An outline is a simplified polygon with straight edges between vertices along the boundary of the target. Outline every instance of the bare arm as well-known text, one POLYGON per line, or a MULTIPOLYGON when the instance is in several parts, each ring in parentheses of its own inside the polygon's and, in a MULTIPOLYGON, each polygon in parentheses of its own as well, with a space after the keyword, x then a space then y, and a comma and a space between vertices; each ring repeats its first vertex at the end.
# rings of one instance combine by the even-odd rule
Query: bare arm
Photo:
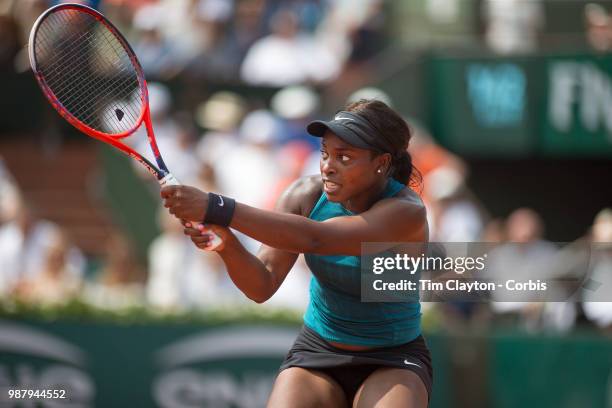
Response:
POLYGON ((289 214, 266 211, 238 203, 231 226, 249 236, 270 246, 292 252, 326 254, 361 255, 361 242, 419 242, 427 239, 427 228, 425 208, 421 205, 398 199, 388 199, 380 202, 364 213, 353 216, 337 217, 321 222, 289 214))
MULTIPOLYGON (((427 241, 428 231, 425 208, 414 192, 405 192, 397 198, 383 199, 361 214, 351 216, 337 217, 321 222, 308 219, 303 212, 299 212, 299 203, 294 203, 283 210, 268 211, 255 208, 237 202, 232 221, 230 226, 271 247, 288 252, 297 253, 360 255, 362 242, 418 242, 427 241)), ((165 200, 165 204, 176 217, 187 219, 202 219, 208 203, 207 194, 189 186, 170 186, 162 189, 162 196, 165 200), (174 197, 176 192, 180 193, 180 199, 174 197)), ((282 199, 287 200, 283 205, 300 196, 293 190, 282 199)), ((306 183, 305 178, 297 183, 306 183)))
MULTIPOLYGON (((276 292, 297 260, 298 253, 278 249, 264 244, 256 256, 248 252, 229 229, 216 226, 210 226, 221 237, 225 244, 217 251, 223 260, 227 268, 228 274, 236 286, 249 298, 259 303, 265 302, 276 292)), ((316 187, 307 180, 298 180, 282 195, 276 206, 276 211, 294 215, 298 218, 303 218, 304 206, 308 212, 316 192, 316 187)), ((190 236, 197 246, 204 249, 209 239, 200 230, 192 228, 186 228, 185 233, 190 236)))

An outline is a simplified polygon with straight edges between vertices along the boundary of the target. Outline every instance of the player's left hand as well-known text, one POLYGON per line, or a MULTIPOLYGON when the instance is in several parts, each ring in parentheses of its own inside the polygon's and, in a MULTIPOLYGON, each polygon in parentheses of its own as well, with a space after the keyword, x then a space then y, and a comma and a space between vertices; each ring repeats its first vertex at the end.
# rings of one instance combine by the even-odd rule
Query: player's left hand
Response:
POLYGON ((165 207, 169 209, 169 212, 179 219, 186 220, 203 222, 208 204, 208 194, 196 188, 184 185, 172 185, 161 188, 161 196, 165 207))
POLYGON ((214 234, 221 238, 221 244, 212 250, 219 252, 225 249, 226 243, 230 241, 231 232, 228 228, 210 224, 209 225, 197 224, 187 221, 183 221, 184 232, 198 248, 205 250, 210 250, 210 244, 214 238, 214 234))

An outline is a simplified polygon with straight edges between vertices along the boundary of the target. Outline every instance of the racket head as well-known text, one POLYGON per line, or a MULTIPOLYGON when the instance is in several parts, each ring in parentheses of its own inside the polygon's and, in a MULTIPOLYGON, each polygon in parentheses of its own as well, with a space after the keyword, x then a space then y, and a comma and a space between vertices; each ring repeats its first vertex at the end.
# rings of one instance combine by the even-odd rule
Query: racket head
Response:
POLYGON ((109 138, 120 139, 132 134, 149 114, 147 88, 142 68, 132 48, 116 27, 101 14, 92 8, 79 4, 64 3, 50 8, 37 19, 30 32, 29 45, 29 57, 31 66, 38 83, 47 99, 60 115, 82 132, 105 141, 109 138))

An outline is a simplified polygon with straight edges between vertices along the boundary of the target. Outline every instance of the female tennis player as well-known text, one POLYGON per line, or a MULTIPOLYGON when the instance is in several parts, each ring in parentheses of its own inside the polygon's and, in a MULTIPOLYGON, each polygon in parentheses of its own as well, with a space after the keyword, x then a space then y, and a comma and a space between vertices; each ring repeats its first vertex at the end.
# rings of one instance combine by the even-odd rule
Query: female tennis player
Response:
POLYGON ((420 303, 360 303, 360 258, 362 242, 427 242, 428 232, 425 209, 418 195, 407 186, 413 174, 411 159, 406 150, 411 135, 408 125, 398 114, 380 101, 362 100, 348 106, 330 121, 314 121, 306 128, 311 135, 322 138, 320 167, 321 175, 299 179, 281 196, 275 212, 257 209, 213 193, 205 193, 190 186, 167 186, 161 192, 165 206, 177 217, 184 220, 203 220, 206 226, 186 224, 185 232, 198 247, 205 249, 210 243, 209 227, 223 239, 223 244, 215 249, 224 261, 231 279, 248 297, 259 303, 266 301, 275 293, 302 252, 313 275, 310 287, 310 301, 305 315, 303 328, 282 365, 267 407, 426 407, 431 394, 432 369, 429 351, 420 331, 420 303), (257 257, 247 252, 227 226, 240 231, 263 243, 257 257))

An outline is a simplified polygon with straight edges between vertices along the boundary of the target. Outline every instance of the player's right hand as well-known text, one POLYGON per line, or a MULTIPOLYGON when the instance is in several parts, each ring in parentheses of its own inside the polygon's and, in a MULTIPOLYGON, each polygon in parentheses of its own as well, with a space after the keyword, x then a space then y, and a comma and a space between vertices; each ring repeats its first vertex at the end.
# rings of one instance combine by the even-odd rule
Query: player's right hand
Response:
POLYGON ((169 212, 179 219, 188 220, 204 220, 208 203, 208 193, 202 191, 194 187, 183 185, 167 185, 161 188, 160 193, 164 206, 169 209, 169 212))

